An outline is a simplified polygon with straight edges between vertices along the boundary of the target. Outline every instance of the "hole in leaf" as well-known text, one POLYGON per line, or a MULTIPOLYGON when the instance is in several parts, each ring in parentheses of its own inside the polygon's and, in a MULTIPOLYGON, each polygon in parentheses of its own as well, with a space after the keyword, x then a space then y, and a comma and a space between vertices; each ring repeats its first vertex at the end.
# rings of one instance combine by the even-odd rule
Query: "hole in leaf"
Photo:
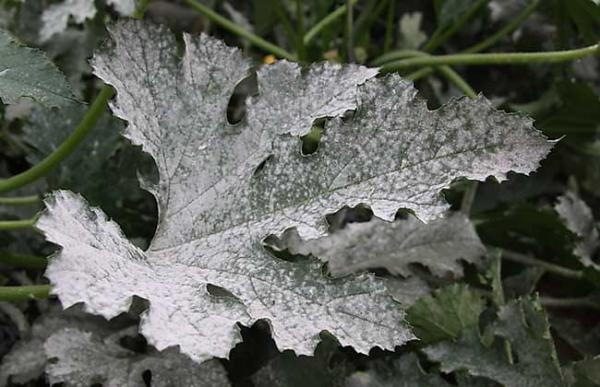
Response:
POLYGON ((255 169, 253 173, 254 176, 258 175, 264 168, 268 161, 272 159, 273 157, 274 156, 270 155, 258 165, 255 169))
POLYGON ((310 132, 306 136, 301 137, 302 145, 302 155, 309 155, 314 153, 318 150, 319 144, 324 128, 324 120, 316 120, 313 124, 310 132))
POLYGON ((215 297, 223 298, 227 298, 235 300, 239 302, 241 302, 235 295, 224 288, 216 285, 210 284, 206 284, 206 288, 209 294, 215 297))
POLYGON ((146 386, 149 387, 152 385, 152 373, 150 370, 146 370, 142 372, 142 378, 146 386))
POLYGON ((235 87, 227 107, 227 119, 230 124, 233 125, 237 124, 242 121, 246 114, 246 101, 249 96, 257 94, 258 90, 256 73, 252 72, 249 76, 240 81, 235 87))
POLYGON ((372 219, 373 215, 371 209, 364 205, 360 204, 355 207, 344 207, 334 213, 326 215, 326 219, 329 226, 328 230, 330 233, 343 228, 349 223, 366 222, 372 219))
POLYGON ((149 301, 143 298, 133 295, 132 300, 128 313, 132 315, 137 317, 139 316, 149 308, 149 301))

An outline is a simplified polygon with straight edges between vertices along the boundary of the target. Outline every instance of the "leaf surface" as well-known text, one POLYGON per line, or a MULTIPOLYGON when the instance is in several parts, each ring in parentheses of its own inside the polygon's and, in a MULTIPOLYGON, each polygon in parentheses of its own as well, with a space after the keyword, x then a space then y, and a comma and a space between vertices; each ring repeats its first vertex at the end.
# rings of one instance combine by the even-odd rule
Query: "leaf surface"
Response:
POLYGON ((29 97, 48 107, 68 106, 74 102, 71 90, 64 76, 52 62, 41 51, 21 45, 14 37, 4 30, 0 30, 0 97, 5 104, 12 104, 22 97, 29 97))
POLYGON ((364 202, 382 219, 392 220, 398 208, 410 208, 423 219, 437 218, 447 207, 438 192, 460 176, 480 180, 492 175, 502 180, 510 169, 524 174, 534 170, 553 145, 531 126, 531 120, 495 111, 485 98, 457 100, 435 112, 428 111, 412 86, 395 75, 367 81, 376 72, 356 65, 318 64, 301 73, 300 66, 282 60, 258 71, 258 95, 248 101, 246 119, 234 127, 226 121, 227 104, 236 84, 247 75, 248 65, 239 52, 210 37, 183 35, 186 46, 182 60, 176 56, 176 39, 162 28, 129 20, 112 27, 112 42, 94 57, 95 74, 116 88, 118 96, 112 107, 115 114, 129 122, 125 135, 155 158, 160 181, 149 187, 158 202, 159 226, 149 249, 143 252, 125 239, 118 226, 97 209, 90 208, 80 196, 61 190, 47 201, 47 211, 37 222, 49 240, 63 247, 61 253, 52 260, 46 274, 65 307, 82 301, 89 311, 109 318, 127 309, 134 294, 146 299, 151 303, 140 330, 159 350, 175 344, 197 361, 226 356, 230 348, 240 340, 237 322, 248 326, 258 319, 268 319, 278 347, 294 349, 299 355, 312 353, 320 332, 327 329, 342 343, 364 353, 374 346, 392 348, 414 338, 403 320, 404 312, 388 295, 383 282, 368 274, 339 279, 326 278, 317 262, 292 263, 272 257, 261 244, 265 238, 295 226, 303 239, 322 236, 326 230, 325 215, 364 202), (309 132, 314 118, 333 117, 327 124, 317 152, 303 156, 299 136, 309 132), (350 109, 356 110, 351 120, 337 117, 350 109))
POLYGON ((568 229, 580 239, 576 244, 573 252, 584 266, 592 268, 596 270, 600 270, 600 265, 594 262, 593 258, 600 245, 600 236, 594 220, 591 208, 574 192, 570 191, 560 197, 554 208, 564 222, 568 229))
POLYGON ((478 327, 479 317, 485 306, 481 296, 462 284, 455 284, 439 290, 433 295, 427 295, 416 302, 408 309, 407 320, 411 325, 415 333, 423 342, 428 343, 444 340, 455 340, 459 338, 463 330, 473 327, 478 327))
POLYGON ((506 346, 488 335, 481 337, 476 326, 465 330, 459 340, 442 342, 426 347, 424 351, 430 360, 441 363, 440 369, 444 372, 465 371, 473 376, 484 377, 494 380, 507 387, 565 386, 557 359, 546 316, 538 300, 519 299, 500 308, 498 319, 491 328, 491 335, 505 339, 511 344, 514 364, 510 364, 507 358, 506 346))
POLYGON ((348 224, 345 228, 322 238, 304 241, 297 237, 296 233, 290 233, 286 241, 288 247, 293 254, 313 255, 328 263, 328 267, 333 275, 339 276, 371 268, 385 268, 393 274, 398 274, 406 277, 411 275, 410 265, 417 263, 429 268, 434 275, 441 276, 451 273, 457 276, 462 276, 462 268, 458 261, 463 260, 474 264, 487 252, 469 219, 458 213, 446 217, 437 219, 426 224, 413 217, 388 222, 375 218, 368 222, 348 224))

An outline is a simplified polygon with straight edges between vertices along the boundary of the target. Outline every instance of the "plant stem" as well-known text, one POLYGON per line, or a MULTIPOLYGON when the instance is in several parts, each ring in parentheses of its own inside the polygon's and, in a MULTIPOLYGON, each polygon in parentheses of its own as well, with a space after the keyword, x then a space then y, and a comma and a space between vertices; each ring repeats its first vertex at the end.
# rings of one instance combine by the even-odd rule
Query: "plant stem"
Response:
POLYGON ((473 53, 482 51, 492 46, 501 39, 514 31, 532 14, 540 3, 540 0, 532 0, 525 9, 505 26, 491 36, 476 44, 462 51, 465 53, 473 53))
POLYGON ((424 56, 409 58, 391 62, 383 65, 381 69, 382 72, 390 72, 404 69, 416 66, 429 66, 452 65, 478 65, 501 64, 518 65, 543 62, 552 63, 570 61, 597 54, 600 52, 598 44, 586 47, 572 50, 541 52, 507 53, 492 53, 474 54, 474 53, 433 56, 424 56))
POLYGON ((383 52, 386 53, 391 49, 393 39, 395 15, 395 0, 389 0, 388 7, 388 11, 386 21, 386 27, 385 32, 383 52))
MULTIPOLYGON (((477 94, 467 82, 454 70, 448 66, 440 66, 435 69, 429 67, 425 67, 407 75, 405 78, 414 81, 422 77, 430 75, 433 71, 437 70, 440 73, 459 89, 467 96, 470 98, 476 98, 477 94)), ((402 54, 406 57, 423 57, 429 56, 429 54, 414 50, 407 50, 402 54)))
POLYGON ((296 32, 285 9, 282 8, 281 4, 281 0, 272 0, 270 1, 277 15, 279 20, 281 23, 290 42, 297 42, 298 36, 297 38, 296 32))
POLYGON ((301 61, 305 60, 306 56, 306 50, 303 39, 304 33, 304 13, 303 2, 300 0, 296 0, 296 21, 297 25, 296 32, 296 48, 298 59, 301 61))
POLYGON ((353 6, 354 4, 352 0, 347 0, 346 5, 346 17, 345 30, 346 56, 347 62, 354 62, 354 54, 353 50, 354 46, 354 36, 353 17, 354 19, 353 10, 353 6))
POLYGON ((516 252, 508 250, 501 249, 502 253, 502 257, 511 261, 531 266, 536 266, 554 274, 568 278, 575 279, 580 279, 584 276, 583 272, 567 268, 532 257, 516 252))
POLYGON ((27 170, 19 174, 0 181, 0 192, 6 192, 21 187, 38 179, 49 172, 72 153, 83 140, 96 123, 106 107, 107 102, 112 96, 114 92, 110 86, 105 85, 102 89, 77 127, 73 132, 58 148, 39 163, 27 170))
POLYGON ((14 267, 27 269, 34 270, 40 270, 45 268, 47 264, 47 259, 44 257, 31 255, 19 254, 15 254, 4 252, 0 252, 0 263, 14 267))
POLYGON ((192 8, 201 13, 210 20, 223 28, 247 40, 256 46, 279 57, 294 61, 296 60, 296 56, 290 53, 284 49, 267 41, 251 32, 246 30, 228 19, 220 15, 208 7, 194 0, 184 0, 185 3, 192 8))
POLYGON ((388 62, 396 61, 396 60, 418 56, 423 56, 428 54, 422 51, 411 49, 400 49, 380 56, 373 60, 371 63, 372 66, 380 66, 385 64, 388 62))
MULTIPOLYGON (((463 196, 461 203, 460 211, 467 216, 469 216, 476 194, 479 183, 476 181, 469 182, 466 190, 463 196)), ((469 98, 474 98, 473 96, 469 98)))
POLYGON ((13 230, 32 227, 35 223, 36 219, 32 218, 33 219, 14 220, 0 221, 0 230, 4 231, 13 230))
POLYGON ((478 0, 452 25, 448 28, 444 30, 439 29, 435 31, 431 38, 423 47, 423 51, 427 52, 431 52, 435 51, 438 47, 442 45, 452 36, 459 30, 463 27, 465 23, 469 21, 479 10, 482 6, 486 4, 489 0, 478 0))
POLYGON ((50 285, 31 285, 27 286, 0 286, 0 301, 7 301, 14 302, 25 301, 33 299, 45 299, 49 297, 50 285))
POLYGON ((540 302, 546 307, 562 308, 583 307, 591 308, 595 309, 600 310, 600 304, 593 299, 589 297, 565 298, 541 297, 540 302))
POLYGON ((30 195, 32 196, 14 197, 0 197, 0 205, 5 205, 20 206, 31 205, 36 204, 41 202, 40 196, 36 195, 30 195))
MULTIPOLYGON (((312 27, 304 36, 303 40, 305 45, 308 45, 321 31, 334 22, 340 17, 346 13, 347 9, 347 4, 344 4, 336 9, 312 27)), ((353 6, 358 0, 349 0, 349 4, 350 2, 353 6)))

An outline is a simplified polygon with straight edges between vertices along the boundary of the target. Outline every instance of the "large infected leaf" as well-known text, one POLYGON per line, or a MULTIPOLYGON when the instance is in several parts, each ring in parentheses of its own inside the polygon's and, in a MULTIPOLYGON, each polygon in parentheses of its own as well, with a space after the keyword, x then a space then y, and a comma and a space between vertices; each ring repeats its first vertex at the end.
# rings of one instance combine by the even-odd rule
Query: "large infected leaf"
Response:
POLYGON ((226 357, 231 347, 240 340, 237 322, 248 326, 258 319, 268 319, 277 345, 304 354, 312 353, 320 332, 327 329, 342 343, 366 354, 374 345, 390 349, 414 337, 403 321, 404 313, 387 294, 384 283, 367 274, 332 280, 322 275, 321 266, 313 261, 294 263, 272 257, 261 244, 266 237, 296 226, 301 238, 320 237, 326 231, 325 215, 346 206, 367 205, 383 220, 392 220, 398 208, 410 208, 424 220, 439 216, 447 207, 439 192, 459 176, 480 180, 492 175, 501 180, 510 169, 526 174, 535 168, 553 145, 532 128, 531 120, 495 111, 484 97, 457 100, 435 112, 429 112, 423 102, 415 98, 416 89, 395 75, 365 82, 375 71, 354 65, 318 64, 302 73, 299 66, 282 60, 258 71, 258 95, 247 102, 247 118, 237 126, 228 125, 225 112, 234 87, 248 73, 248 64, 236 50, 206 36, 194 37, 184 34, 185 54, 179 60, 175 38, 162 28, 134 21, 115 24, 111 32, 113 41, 94 57, 95 74, 118 90, 113 112, 130 123, 125 135, 155 158, 160 181, 149 187, 158 201, 159 225, 148 251, 142 251, 126 240, 117 225, 77 195, 60 190, 47 200, 47 211, 37 222, 49 240, 61 246, 63 251, 52 260, 46 274, 65 307, 82 301, 90 312, 111 318, 129 307, 133 294, 149 300, 149 308, 141 323, 141 332, 159 349, 175 345, 198 362, 214 356, 226 357), (303 156, 300 136, 309 132, 314 118, 338 116, 348 109, 357 109, 352 119, 334 118, 327 123, 317 152, 303 156))
POLYGON ((472 376, 489 378, 507 387, 565 386, 557 359, 546 315, 538 300, 520 299, 512 302, 500 308, 498 319, 487 334, 481 337, 477 326, 464 330, 461 337, 456 341, 445 341, 426 347, 424 351, 430 360, 441 363, 440 367, 443 372, 465 371, 472 376), (513 354, 511 364, 507 358, 509 349, 513 354))
POLYGON ((393 274, 399 274, 406 277, 411 275, 410 265, 417 263, 429 268, 434 275, 443 276, 450 273, 462 277, 462 267, 458 261, 462 260, 476 264, 486 251, 469 219, 462 214, 458 213, 438 219, 426 224, 413 217, 388 222, 375 218, 368 222, 348 224, 345 228, 322 238, 304 241, 297 237, 296 233, 287 232, 286 247, 294 254, 313 255, 328 263, 328 267, 333 275, 343 275, 371 268, 384 268, 393 274))
POLYGON ((74 102, 71 90, 64 76, 42 51, 21 45, 14 37, 4 30, 0 30, 0 97, 5 104, 11 104, 17 102, 19 98, 24 97, 31 98, 48 107, 66 106, 74 102))

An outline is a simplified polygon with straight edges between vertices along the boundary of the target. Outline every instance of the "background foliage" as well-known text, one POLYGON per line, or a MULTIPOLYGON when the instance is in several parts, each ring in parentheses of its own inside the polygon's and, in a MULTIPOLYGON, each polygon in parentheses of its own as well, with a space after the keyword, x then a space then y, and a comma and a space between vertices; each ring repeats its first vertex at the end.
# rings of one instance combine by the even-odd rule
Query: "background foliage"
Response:
MULTIPOLYGON (((285 57, 308 63, 326 60, 376 65, 412 79, 430 108, 438 108, 454 97, 482 92, 501 110, 530 115, 549 139, 561 139, 537 172, 528 177, 514 174, 501 184, 491 180, 478 185, 473 202, 465 204, 475 231, 487 249, 482 260, 463 253, 461 267, 440 273, 416 260, 408 262, 412 278, 398 287, 399 300, 410 306, 408 319, 419 339, 390 352, 374 348, 368 356, 340 346, 325 332, 313 357, 278 351, 264 322, 241 328, 244 341, 231 351, 229 358, 214 361, 226 371, 200 370, 186 364, 178 371, 156 365, 177 359, 178 354, 159 354, 128 328, 137 324, 143 304, 115 321, 73 322, 81 317, 63 316, 53 299, 22 299, 0 302, 0 385, 47 385, 48 358, 29 359, 29 368, 11 369, 11 360, 57 341, 46 341, 53 331, 78 339, 78 352, 92 349, 106 358, 131 364, 141 385, 193 385, 280 386, 434 386, 453 385, 496 386, 600 385, 600 297, 599 239, 596 220, 600 215, 600 78, 597 52, 575 62, 500 64, 503 53, 565 51, 596 44, 600 39, 600 5, 594 0, 419 0, 297 1, 287 0, 219 1, 141 1, 133 15, 169 25, 174 32, 208 33, 243 49, 257 67, 285 57), (497 53, 496 62, 477 66, 468 61, 435 71, 422 64, 406 66, 406 59, 477 51, 497 53), (203 375, 190 382, 169 372, 203 375), (91 338, 74 329, 94 333, 91 338), (233 27, 218 18, 232 20, 233 27)), ((35 182, 4 195, 32 198, 25 207, 0 203, 0 220, 31 219, 41 207, 38 196, 61 187, 82 193, 92 204, 102 207, 140 247, 147 247, 158 221, 154 198, 139 186, 138 175, 153 178, 154 166, 149 157, 118 135, 125 124, 105 112, 84 142, 56 168, 35 182)), ((47 10, 63 2, 3 0, 0 23, 22 43, 40 49, 64 72, 76 101, 91 101, 101 87, 86 61, 106 36, 105 25, 127 13, 118 2, 90 4, 96 10, 80 20, 74 10, 57 32, 49 35, 47 10)), ((21 99, 18 104, 4 96, 0 124, 0 177, 16 176, 55 150, 79 123, 87 108, 74 102, 21 99)), ((43 285, 44 258, 55 251, 34 228, 0 231, 0 286, 43 285)), ((352 224, 372 219, 368 208, 347 208, 329 217, 331 231, 345 233, 352 224)), ((289 240, 268 241, 274 255, 297 261, 324 251, 296 245, 289 240)), ((106 366, 89 362, 72 375, 71 383, 111 383, 106 366)), ((244 116, 244 99, 256 91, 252 78, 239 85, 227 111, 231 123, 244 116)), ((454 210, 465 209, 464 197, 473 192, 471 183, 460 181, 444 193, 454 210)), ((380 263, 370 269, 394 283, 406 273, 380 263)), ((320 128, 317 124, 303 143, 306 154, 318 147, 320 128)), ((376 243, 388 243, 386 253, 403 259, 399 248, 374 228, 376 243)), ((450 259, 448 248, 424 252, 428 259, 450 259)), ((65 1, 73 11, 78 1, 65 1)))

